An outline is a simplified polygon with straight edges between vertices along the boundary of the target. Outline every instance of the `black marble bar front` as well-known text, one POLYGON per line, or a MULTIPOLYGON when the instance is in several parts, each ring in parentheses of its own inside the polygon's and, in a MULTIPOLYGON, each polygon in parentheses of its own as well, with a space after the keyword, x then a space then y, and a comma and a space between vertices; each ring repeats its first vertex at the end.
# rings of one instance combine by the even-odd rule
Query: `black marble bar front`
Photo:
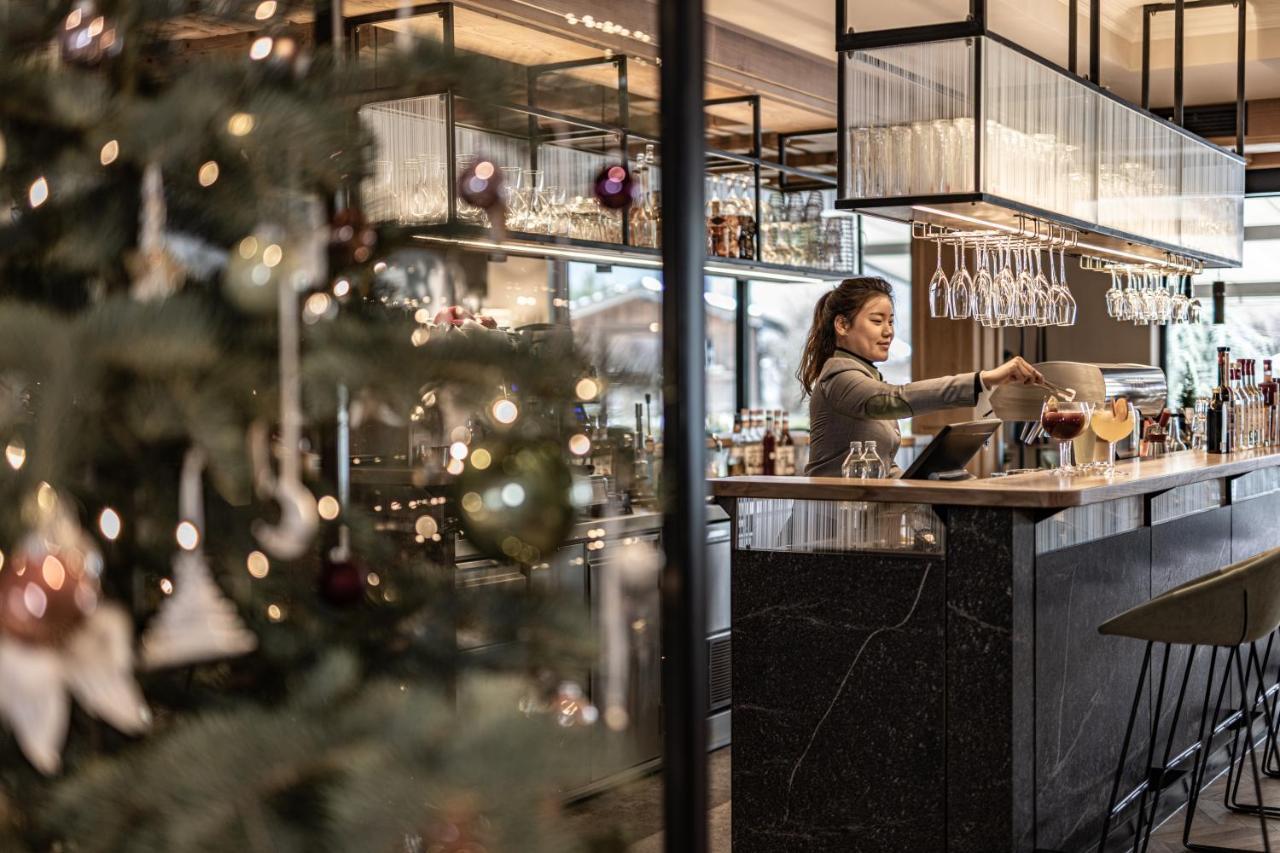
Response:
MULTIPOLYGON (((1144 649, 1142 642, 1098 635, 1097 626, 1111 616, 1190 579, 1280 544, 1280 454, 1258 452, 1215 458, 1196 452, 1180 460, 1124 465, 1115 479, 1032 477, 1013 486, 999 482, 904 486, 799 478, 733 478, 713 484, 733 520, 732 608, 733 654, 733 848, 736 853, 803 851, 986 853, 1095 850, 1144 649)), ((1178 726, 1173 772, 1163 774, 1162 816, 1183 801, 1198 719, 1184 712, 1178 726)), ((1145 783, 1146 735, 1135 737, 1122 795, 1145 783)), ((1188 692, 1198 709, 1209 665, 1197 661, 1188 692)), ((1110 850, 1127 849, 1133 816, 1125 812, 1110 850)), ((1140 707, 1137 733, 1148 731, 1155 687, 1140 707)), ((1180 675, 1186 660, 1175 653, 1168 670, 1180 675)), ((1213 743, 1219 764, 1227 735, 1213 743)))

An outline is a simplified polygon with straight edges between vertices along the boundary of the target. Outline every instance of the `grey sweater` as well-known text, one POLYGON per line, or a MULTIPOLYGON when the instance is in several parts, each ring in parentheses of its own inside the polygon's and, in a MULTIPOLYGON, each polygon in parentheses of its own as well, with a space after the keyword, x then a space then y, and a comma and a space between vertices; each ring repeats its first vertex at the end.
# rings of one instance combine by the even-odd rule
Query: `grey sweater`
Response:
POLYGON ((879 455, 889 466, 891 477, 899 477, 903 471, 892 461, 902 441, 898 419, 937 410, 975 405, 980 387, 973 372, 897 385, 885 383, 877 369, 857 356, 838 350, 824 364, 810 400, 810 456, 805 471, 806 476, 841 476, 841 466, 851 441, 876 440, 879 455))

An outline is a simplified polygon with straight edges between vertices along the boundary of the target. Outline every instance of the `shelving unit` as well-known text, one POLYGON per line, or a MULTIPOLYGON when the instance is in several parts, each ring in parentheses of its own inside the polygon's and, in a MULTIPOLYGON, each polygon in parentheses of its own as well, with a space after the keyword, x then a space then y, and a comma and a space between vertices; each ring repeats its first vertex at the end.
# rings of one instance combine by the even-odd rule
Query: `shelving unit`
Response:
MULTIPOLYGON (((364 207, 375 221, 397 220, 424 242, 454 245, 485 252, 656 268, 661 266, 661 249, 637 243, 631 224, 637 208, 621 213, 601 211, 590 198, 590 187, 600 168, 625 156, 633 169, 647 148, 653 148, 656 161, 646 167, 655 189, 661 167, 660 139, 633 127, 626 55, 588 57, 523 67, 526 103, 480 103, 450 89, 368 102, 361 110, 387 156, 380 158, 380 173, 360 187, 364 207), (459 170, 475 154, 483 154, 508 172, 507 181, 534 174, 566 199, 565 209, 595 216, 614 239, 591 239, 559 233, 536 233, 509 221, 506 239, 495 241, 483 214, 457 199, 456 189, 459 170), (548 75, 598 68, 610 75, 614 97, 594 106, 609 121, 548 109, 542 102, 548 75)), ((765 158, 759 95, 744 95, 707 100, 707 108, 741 105, 751 112, 751 144, 748 153, 707 148, 707 179, 728 174, 744 177, 752 191, 751 205, 757 231, 752 258, 707 257, 706 274, 780 282, 811 282, 836 279, 855 273, 858 250, 856 217, 834 210, 835 176, 765 158), (840 239, 820 243, 833 262, 817 266, 782 264, 765 260, 774 244, 765 227, 768 194, 790 194, 822 192, 823 214, 819 221, 802 223, 822 237, 827 229, 840 239)), ((434 3, 411 8, 405 13, 377 13, 346 19, 347 43, 357 52, 377 49, 385 34, 369 37, 370 30, 393 21, 400 31, 419 19, 439 19, 430 32, 450 51, 455 41, 453 3, 434 3)), ((779 159, 786 161, 788 138, 831 132, 827 130, 779 135, 779 159)), ((568 228, 562 216, 547 230, 568 228)))

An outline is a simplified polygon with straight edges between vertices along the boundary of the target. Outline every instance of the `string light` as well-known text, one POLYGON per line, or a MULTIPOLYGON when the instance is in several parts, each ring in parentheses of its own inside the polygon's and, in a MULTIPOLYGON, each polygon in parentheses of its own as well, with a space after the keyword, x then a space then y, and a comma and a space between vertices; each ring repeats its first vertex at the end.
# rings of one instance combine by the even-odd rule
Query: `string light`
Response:
POLYGON ((232 135, 238 137, 242 137, 251 133, 255 126, 256 122, 254 118, 251 114, 243 112, 237 112, 228 119, 228 132, 232 135))
POLYGON ((254 550, 247 557, 246 564, 247 570, 251 576, 257 579, 264 579, 269 573, 270 568, 268 559, 263 552, 254 550))
POLYGON ((265 59, 271 52, 274 42, 271 37, 264 36, 257 39, 252 43, 249 54, 251 59, 255 61, 259 61, 265 59))
POLYGON ((495 420, 502 424, 512 424, 517 418, 519 413, 518 408, 514 402, 508 399, 502 399, 495 402, 492 407, 492 414, 495 420))
POLYGON ((346 279, 339 279, 333 286, 333 292, 335 296, 341 299, 349 294, 351 286, 349 281, 346 279))
POLYGON ((464 463, 460 460, 456 459, 452 459, 446 467, 446 472, 454 476, 460 475, 464 470, 464 463))
POLYGON ((119 154, 119 144, 117 140, 113 139, 106 142, 100 150, 99 158, 101 166, 107 166, 116 161, 119 154))
POLYGON ((159 583, 159 586, 162 592, 167 596, 173 593, 174 588, 172 580, 168 578, 162 578, 159 583))
POLYGON ((106 539, 110 541, 115 541, 119 536, 122 530, 122 522, 118 513, 113 509, 109 507, 103 509, 98 520, 98 525, 101 532, 106 539))
POLYGON ((31 185, 28 192, 28 197, 30 205, 33 209, 38 207, 45 203, 49 195, 49 186, 45 177, 41 176, 35 181, 31 185))
POLYGON ((427 539, 438 531, 438 524, 432 516, 428 515, 422 515, 415 522, 415 530, 417 534, 427 539))
POLYGON ((269 244, 263 251, 262 258, 263 264, 269 268, 273 268, 280 264, 283 257, 283 249, 277 244, 269 244))
POLYGON ((492 461, 492 457, 489 451, 483 448, 479 448, 471 454, 471 465, 478 470, 484 470, 488 468, 492 461))
POLYGON ((453 460, 464 460, 467 456, 469 450, 466 444, 461 441, 456 441, 450 445, 449 452, 453 460))
POLYGON ((589 452, 591 448, 591 440, 584 434, 579 433, 574 435, 569 439, 568 446, 571 453, 578 456, 582 456, 589 452))
POLYGON ((270 604, 266 610, 269 619, 273 622, 279 622, 283 620, 284 616, 284 611, 278 604, 270 604))
POLYGON ((180 547, 189 551, 195 549, 199 543, 199 532, 195 525, 189 521, 183 521, 177 527, 175 533, 176 540, 180 547))
POLYGON ((579 380, 575 387, 575 392, 580 400, 591 400, 598 396, 600 389, 599 383, 594 379, 589 377, 585 377, 579 380))
POLYGON ((337 499, 329 495, 321 497, 317 504, 317 510, 322 519, 329 521, 336 519, 340 512, 340 505, 337 499))
POLYGON ((255 10, 255 18, 260 21, 271 18, 276 12, 277 8, 276 0, 263 0, 263 2, 259 3, 255 10))
POLYGON ((15 470, 21 469, 25 462, 26 456, 26 451, 24 441, 19 437, 15 437, 8 444, 5 451, 5 458, 11 468, 15 470))
POLYGON ((218 162, 210 160, 202 164, 198 172, 198 181, 202 187, 208 187, 215 183, 219 178, 220 172, 218 162))

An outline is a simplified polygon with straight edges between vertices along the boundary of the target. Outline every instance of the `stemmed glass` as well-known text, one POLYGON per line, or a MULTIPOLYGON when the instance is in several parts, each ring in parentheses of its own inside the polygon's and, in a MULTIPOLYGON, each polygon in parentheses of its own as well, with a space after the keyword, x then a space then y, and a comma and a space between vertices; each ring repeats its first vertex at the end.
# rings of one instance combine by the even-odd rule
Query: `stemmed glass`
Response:
POLYGON ((1118 320, 1123 319, 1123 305, 1125 298, 1123 290, 1119 287, 1119 278, 1116 271, 1113 267, 1110 271, 1111 286, 1105 294, 1107 315, 1118 320))
POLYGON ((963 242, 958 242, 955 246, 955 251, 957 268, 951 279, 951 299, 950 304, 951 316, 955 319, 968 319, 972 314, 973 303, 972 298, 974 287, 974 279, 967 270, 965 253, 963 242))
POLYGON ((942 266, 942 244, 940 239, 936 241, 937 247, 937 262, 936 269, 929 283, 929 296, 930 316, 936 318, 946 318, 949 312, 950 298, 950 284, 942 266))
POLYGON ((1132 433, 1136 420, 1136 409, 1124 396, 1113 400, 1109 399, 1101 406, 1092 412, 1089 422, 1089 427, 1097 438, 1108 445, 1108 460, 1102 467, 1108 477, 1115 474, 1116 443, 1132 433))
POLYGON ((994 300, 994 281, 988 268, 989 260, 985 239, 978 249, 977 264, 978 271, 974 278, 973 312, 974 318, 985 326, 991 326, 993 322, 994 300))
POLYGON ((1034 259, 1035 273, 1031 283, 1032 309, 1032 317, 1035 324, 1040 326, 1049 325, 1053 322, 1053 301, 1049 282, 1043 274, 1041 263, 1041 253, 1038 249, 1033 252, 1034 259))
MULTIPOLYGON (((1065 247, 1060 247, 1059 252, 1059 278, 1057 283, 1058 293, 1057 309, 1058 313, 1057 325, 1064 326, 1074 325, 1076 321, 1078 306, 1068 286, 1066 274, 1065 255, 1065 247)), ((1052 249, 1050 253, 1051 269, 1052 271, 1052 249)))
POLYGON ((1062 402, 1051 396, 1042 406, 1041 424, 1046 434, 1057 441, 1059 445, 1059 466, 1052 473, 1067 476, 1075 474, 1079 471, 1072 461, 1072 441, 1088 428, 1093 404, 1085 402, 1062 402))

